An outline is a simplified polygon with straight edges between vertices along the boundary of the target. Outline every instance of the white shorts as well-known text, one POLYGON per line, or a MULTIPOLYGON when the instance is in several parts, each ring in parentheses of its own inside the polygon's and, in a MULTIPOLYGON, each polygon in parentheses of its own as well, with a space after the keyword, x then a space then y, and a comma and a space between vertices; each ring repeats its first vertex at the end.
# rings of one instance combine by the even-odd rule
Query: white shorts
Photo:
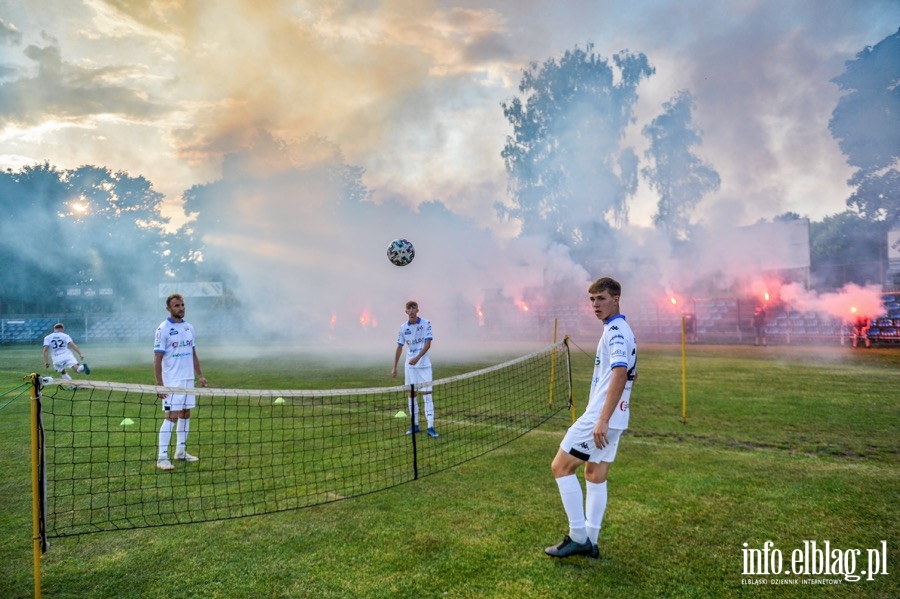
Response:
MULTIPOLYGON (((196 405, 195 395, 191 394, 175 394, 169 393, 163 400, 163 411, 167 412, 172 411, 177 411, 194 408, 196 405)), ((167 386, 187 388, 194 388, 194 379, 187 380, 181 381, 176 384, 166 385, 167 386)))
POLYGON ((616 455, 620 437, 624 429, 608 429, 608 443, 602 450, 596 446, 593 439, 593 431, 595 424, 588 421, 576 420, 567 432, 559 446, 565 452, 583 461, 597 463, 603 462, 612 463, 616 455))
POLYGON ((78 366, 78 362, 70 350, 67 355, 63 355, 54 357, 53 366, 56 371, 60 373, 68 368, 75 368, 78 366))
POLYGON ((431 366, 426 367, 410 366, 408 363, 405 368, 405 385, 415 385, 415 389, 417 393, 431 393, 431 383, 433 379, 431 366))

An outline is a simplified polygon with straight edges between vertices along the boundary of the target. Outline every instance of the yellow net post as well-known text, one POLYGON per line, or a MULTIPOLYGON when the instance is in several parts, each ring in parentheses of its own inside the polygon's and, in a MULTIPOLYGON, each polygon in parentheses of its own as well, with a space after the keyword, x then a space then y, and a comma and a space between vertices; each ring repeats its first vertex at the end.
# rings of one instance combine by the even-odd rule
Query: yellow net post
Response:
POLYGON ((687 403, 686 384, 686 316, 684 314, 681 320, 681 338, 682 360, 682 418, 683 424, 686 424, 686 407, 687 403))
POLYGON ((30 379, 32 384, 31 393, 31 447, 32 469, 33 517, 33 560, 34 582, 34 599, 41 599, 41 565, 42 547, 40 513, 40 462, 39 439, 39 393, 41 382, 40 375, 32 372, 30 379))

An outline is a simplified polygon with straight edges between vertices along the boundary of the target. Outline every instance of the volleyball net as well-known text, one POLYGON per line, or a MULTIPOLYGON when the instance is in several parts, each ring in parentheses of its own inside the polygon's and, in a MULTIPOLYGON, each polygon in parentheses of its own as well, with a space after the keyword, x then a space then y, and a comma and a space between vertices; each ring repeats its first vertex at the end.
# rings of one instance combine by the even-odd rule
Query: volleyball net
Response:
MULTIPOLYGON (((157 393, 186 392, 179 388, 85 380, 53 382, 34 375, 33 446, 36 515, 39 507, 39 534, 45 551, 48 539, 108 531, 238 518, 309 507, 387 489, 464 463, 517 439, 572 405, 568 339, 517 359, 470 373, 431 382, 439 438, 406 434, 412 423, 408 386, 330 390, 257 390, 201 388, 191 389, 198 403, 190 418, 188 450, 200 458, 196 463, 173 460, 174 472, 156 469, 159 430, 163 415, 157 393)), ((420 421, 423 434, 425 418, 420 397, 420 421)))

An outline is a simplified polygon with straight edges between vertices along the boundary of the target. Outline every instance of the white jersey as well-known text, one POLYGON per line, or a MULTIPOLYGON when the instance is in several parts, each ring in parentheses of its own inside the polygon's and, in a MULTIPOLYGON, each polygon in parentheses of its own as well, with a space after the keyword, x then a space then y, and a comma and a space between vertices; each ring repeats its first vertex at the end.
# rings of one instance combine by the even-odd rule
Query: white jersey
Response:
POLYGON ((43 346, 49 348, 52 360, 55 363, 63 362, 69 359, 74 360, 74 356, 68 346, 73 340, 69 335, 63 332, 54 332, 44 337, 43 346))
MULTIPOLYGON (((432 340, 432 326, 429 320, 419 317, 417 324, 412 324, 406 321, 400 326, 397 342, 399 346, 406 346, 406 363, 408 367, 409 360, 419 354, 424 347, 426 341, 432 340)), ((431 368, 430 354, 426 353, 416 364, 413 368, 431 368)))
POLYGON ((177 323, 168 318, 156 329, 154 348, 154 353, 163 353, 162 368, 163 386, 181 386, 184 381, 193 381, 195 377, 193 357, 195 344, 193 327, 187 322, 177 323))
POLYGON ((632 330, 622 314, 618 314, 604 322, 604 331, 598 344, 589 400, 586 410, 579 420, 586 419, 593 425, 598 421, 603 408, 614 368, 623 367, 627 369, 627 381, 621 398, 609 421, 609 429, 628 429, 630 411, 629 407, 631 391, 636 374, 636 362, 637 358, 636 341, 632 330))

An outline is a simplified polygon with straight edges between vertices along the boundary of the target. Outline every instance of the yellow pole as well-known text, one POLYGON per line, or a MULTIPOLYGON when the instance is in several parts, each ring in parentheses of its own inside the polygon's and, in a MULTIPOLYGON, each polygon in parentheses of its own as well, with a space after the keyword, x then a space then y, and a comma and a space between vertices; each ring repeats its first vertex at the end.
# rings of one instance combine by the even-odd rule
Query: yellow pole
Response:
POLYGON ((553 401, 555 374, 556 347, 557 339, 557 331, 558 319, 554 318, 553 340, 553 344, 551 364, 551 374, 549 394, 549 405, 552 409, 553 401))
POLYGON ((686 405, 687 401, 686 386, 686 334, 685 317, 683 314, 681 321, 681 335, 682 357, 682 419, 684 424, 686 424, 686 405))
POLYGON ((39 432, 38 428, 39 416, 39 405, 38 401, 39 395, 40 375, 34 373, 30 375, 32 385, 31 394, 31 447, 32 469, 33 517, 33 549, 34 593, 35 599, 41 599, 41 549, 42 545, 40 531, 40 471, 39 432))

